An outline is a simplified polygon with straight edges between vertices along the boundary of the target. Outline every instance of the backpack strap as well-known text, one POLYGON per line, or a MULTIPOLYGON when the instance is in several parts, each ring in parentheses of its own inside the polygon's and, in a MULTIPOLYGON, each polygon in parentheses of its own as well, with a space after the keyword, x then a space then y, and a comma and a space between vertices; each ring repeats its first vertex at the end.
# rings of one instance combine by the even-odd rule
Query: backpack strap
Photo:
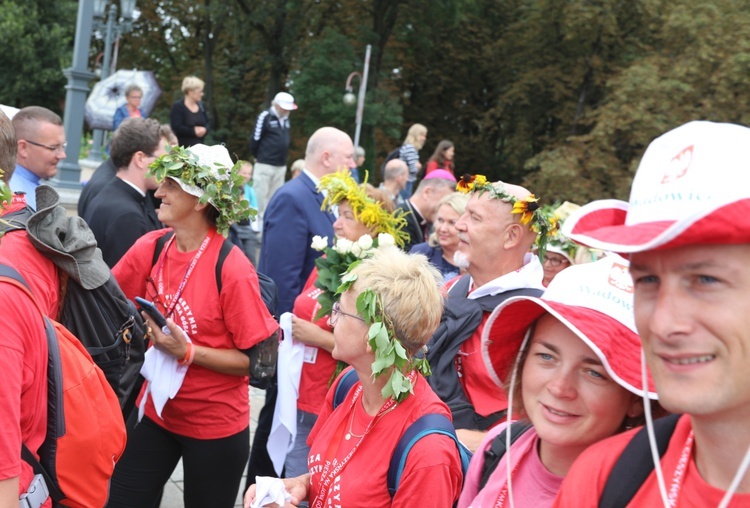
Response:
POLYGON ((0 224, 0 232, 4 233, 19 230, 26 230, 28 219, 35 213, 34 210, 27 205, 27 206, 19 210, 9 213, 3 215, 0 224))
MULTIPOLYGON (((643 428, 635 434, 621 454, 610 473, 600 498, 598 506, 602 508, 613 508, 626 507, 638 491, 654 469, 654 465, 649 444, 647 428, 643 428)), ((677 414, 672 414, 654 421, 654 430, 659 456, 663 457, 668 447, 669 442, 681 415, 677 414)))
MULTIPOLYGON (((10 266, 0 263, 0 280, 13 285, 24 291, 34 303, 43 318, 45 326, 45 332, 49 351, 48 354, 59 358, 59 350, 57 344, 57 334, 51 321, 47 318, 27 283, 20 273, 10 266)), ((44 479, 50 495, 55 502, 59 503, 65 499, 65 496, 39 461, 25 444, 26 443, 22 443, 21 455, 22 459, 32 467, 34 473, 42 475, 44 479)), ((62 387, 62 379, 55 379, 55 383, 62 387)), ((56 407, 62 407, 62 401, 54 401, 56 407)), ((50 372, 46 373, 49 377, 50 372)))
MULTIPOLYGON (((224 263, 231 250, 234 245, 227 238, 223 238, 223 243, 221 247, 215 268, 215 276, 219 294, 221 293, 222 287, 222 283, 221 276, 224 263)), ((169 230, 156 240, 151 266, 155 266, 167 242, 174 234, 174 232, 169 230)))
POLYGON ((457 438, 454 427, 450 419, 446 415, 432 413, 424 415, 409 426, 399 441, 392 455, 387 476, 387 485, 391 498, 393 498, 399 486, 404 467, 409 453, 412 448, 421 438, 433 434, 445 435, 454 441, 459 451, 463 473, 466 473, 472 455, 457 438))
POLYGON ((511 445, 523 434, 534 426, 529 422, 517 421, 512 423, 492 440, 490 447, 484 451, 484 462, 478 487, 478 491, 482 490, 486 485, 491 475, 497 467, 507 450, 506 445, 506 439, 508 431, 510 431, 510 441, 511 445))
POLYGON ((356 382, 359 381, 356 371, 353 368, 345 373, 340 380, 334 392, 333 407, 334 410, 344 401, 347 395, 356 382))
POLYGON ((165 233, 160 237, 157 240, 155 244, 154 254, 153 254, 151 266, 155 266, 158 260, 160 255, 164 248, 168 240, 173 236, 174 232, 175 231, 171 230, 165 233))
POLYGON ((219 294, 221 293, 222 289, 222 282, 221 278, 223 266, 224 262, 234 246, 234 245, 228 238, 224 238, 219 254, 215 268, 215 276, 219 294))

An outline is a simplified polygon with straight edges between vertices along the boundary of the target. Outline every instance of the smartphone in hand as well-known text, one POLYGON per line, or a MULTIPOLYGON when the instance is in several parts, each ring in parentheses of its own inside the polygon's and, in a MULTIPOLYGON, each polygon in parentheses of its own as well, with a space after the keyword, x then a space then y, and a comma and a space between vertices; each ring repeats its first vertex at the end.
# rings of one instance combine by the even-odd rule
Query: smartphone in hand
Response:
POLYGON ((164 329, 167 329, 166 324, 166 319, 157 308, 154 303, 143 298, 139 297, 135 297, 135 301, 140 306, 140 310, 145 311, 154 321, 157 326, 164 331, 164 329))

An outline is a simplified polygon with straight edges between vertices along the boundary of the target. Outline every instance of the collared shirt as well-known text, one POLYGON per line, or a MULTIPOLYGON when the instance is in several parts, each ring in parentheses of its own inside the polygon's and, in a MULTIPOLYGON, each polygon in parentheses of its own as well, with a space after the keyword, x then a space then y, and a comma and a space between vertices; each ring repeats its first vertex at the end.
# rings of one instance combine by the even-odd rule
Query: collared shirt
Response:
POLYGON ((21 192, 25 193, 26 197, 26 203, 36 211, 36 199, 35 190, 40 184, 41 179, 29 170, 22 166, 16 165, 15 170, 10 180, 10 186, 12 191, 16 193, 21 192))
POLYGON ((146 194, 146 193, 133 183, 123 178, 120 178, 123 182, 127 184, 138 192, 141 196, 145 198, 146 194))
MULTIPOLYGON (((520 288, 532 288, 544 290, 542 283, 544 273, 539 257, 531 253, 527 253, 524 258, 524 265, 519 269, 497 278, 470 292, 467 299, 475 299, 487 295, 492 295, 520 288)), ((471 282, 472 288, 474 283, 472 278, 471 282)))

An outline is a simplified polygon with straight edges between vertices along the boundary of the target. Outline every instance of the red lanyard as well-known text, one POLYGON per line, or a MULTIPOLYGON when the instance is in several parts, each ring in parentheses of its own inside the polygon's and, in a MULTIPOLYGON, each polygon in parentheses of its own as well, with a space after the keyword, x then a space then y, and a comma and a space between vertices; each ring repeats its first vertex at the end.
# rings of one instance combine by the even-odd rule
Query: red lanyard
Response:
MULTIPOLYGON (((177 290, 171 299, 168 306, 162 301, 162 306, 165 307, 165 317, 171 317, 182 293, 198 261, 207 248, 215 233, 210 232, 204 239, 187 269, 177 290)), ((169 249, 175 239, 175 235, 172 235, 165 247, 163 256, 159 263, 156 271, 158 284, 157 285, 157 293, 160 298, 164 294, 164 287, 163 276, 161 270, 164 263, 168 255, 169 249)))
MULTIPOLYGON (((348 418, 343 418, 332 438, 328 446, 325 456, 325 465, 320 477, 320 489, 311 506, 314 508, 322 508, 334 479, 338 477, 371 429, 380 418, 390 411, 395 408, 397 404, 393 398, 389 398, 370 422, 359 440, 350 451, 343 460, 337 462, 335 456, 338 449, 347 424, 348 418)), ((349 410, 354 412, 356 403, 362 391, 361 384, 356 390, 349 410)))
POLYGON ((678 497, 684 482, 685 475, 691 455, 694 438, 693 430, 691 430, 688 436, 669 487, 668 500, 670 507, 675 507, 677 504, 678 497))
POLYGON ((516 463, 511 472, 510 479, 506 479, 506 483, 504 484, 502 489, 501 489, 495 504, 495 508, 501 508, 504 506, 508 496, 509 488, 509 481, 512 481, 518 467, 519 463, 516 463))

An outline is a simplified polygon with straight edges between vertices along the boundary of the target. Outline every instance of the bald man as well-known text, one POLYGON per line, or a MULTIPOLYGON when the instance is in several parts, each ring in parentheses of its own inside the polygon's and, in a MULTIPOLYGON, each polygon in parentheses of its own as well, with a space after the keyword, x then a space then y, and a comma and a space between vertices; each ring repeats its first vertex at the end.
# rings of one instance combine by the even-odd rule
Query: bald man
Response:
POLYGON ((433 389, 452 410, 454 424, 460 439, 472 452, 477 449, 486 431, 506 415, 507 400, 487 371, 481 356, 481 334, 490 312, 508 297, 524 295, 539 296, 543 293, 543 270, 539 258, 529 253, 538 235, 531 229, 536 219, 525 225, 520 222, 520 214, 512 214, 513 202, 527 197, 531 193, 522 187, 496 182, 480 190, 475 188, 466 206, 465 212, 456 224, 460 244, 454 258, 454 264, 465 270, 466 274, 449 282, 448 296, 441 324, 428 345, 427 357, 432 367, 432 374, 428 379, 433 389))

